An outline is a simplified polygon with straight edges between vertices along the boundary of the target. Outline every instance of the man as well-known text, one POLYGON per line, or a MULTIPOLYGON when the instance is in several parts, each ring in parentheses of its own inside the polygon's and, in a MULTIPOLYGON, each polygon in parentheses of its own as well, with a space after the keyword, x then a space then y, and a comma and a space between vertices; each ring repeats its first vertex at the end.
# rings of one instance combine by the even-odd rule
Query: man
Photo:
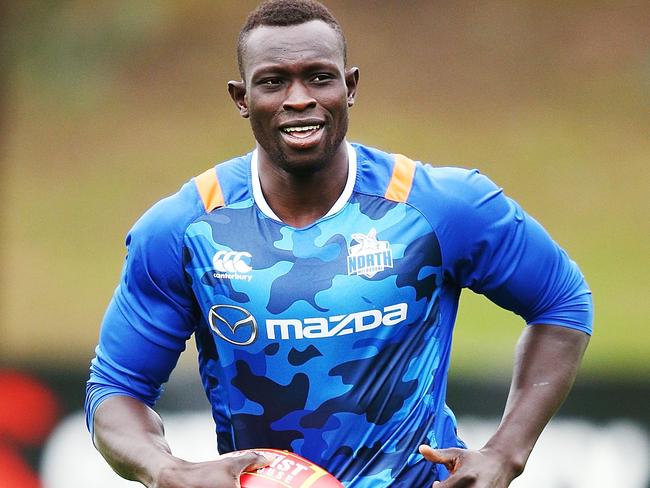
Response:
POLYGON ((95 445, 120 475, 157 488, 235 487, 241 471, 263 465, 268 461, 253 454, 194 464, 174 457, 164 439, 161 419, 151 410, 189 336, 195 335, 203 384, 212 407, 220 453, 265 446, 293 450, 329 470, 348 487, 424 487, 442 479, 438 487, 506 487, 522 470, 537 438, 570 389, 590 334, 592 313, 590 293, 578 268, 531 217, 479 172, 450 168, 435 168, 345 140, 349 109, 354 103, 360 70, 346 67, 346 44, 339 24, 323 6, 312 0, 271 0, 250 15, 240 34, 238 56, 242 80, 229 82, 228 89, 242 117, 249 119, 257 144, 254 152, 211 168, 150 209, 134 226, 127 239, 128 254, 121 282, 106 313, 88 387, 86 410, 95 445), (528 324, 518 344, 512 385, 501 425, 483 448, 469 451, 456 436, 455 418, 444 402, 452 332, 460 291, 465 286, 484 294, 496 303, 521 315, 528 324))

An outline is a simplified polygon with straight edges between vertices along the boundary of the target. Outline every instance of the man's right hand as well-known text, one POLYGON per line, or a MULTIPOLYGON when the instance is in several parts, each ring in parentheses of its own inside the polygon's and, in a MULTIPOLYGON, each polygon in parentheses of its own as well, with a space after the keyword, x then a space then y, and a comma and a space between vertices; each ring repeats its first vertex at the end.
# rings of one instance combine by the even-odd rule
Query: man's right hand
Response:
POLYGON ((162 469, 150 488, 240 488, 239 478, 244 471, 254 471, 268 465, 271 459, 261 454, 249 451, 224 456, 214 461, 192 463, 178 459, 173 465, 162 469))
POLYGON ((123 395, 114 395, 104 400, 97 409, 94 416, 94 441, 97 448, 117 474, 128 480, 137 481, 150 488, 240 488, 239 478, 242 472, 255 470, 267 466, 274 456, 250 451, 235 452, 207 462, 189 462, 173 456, 170 448, 165 438, 162 420, 158 414, 142 402, 132 397, 123 395))

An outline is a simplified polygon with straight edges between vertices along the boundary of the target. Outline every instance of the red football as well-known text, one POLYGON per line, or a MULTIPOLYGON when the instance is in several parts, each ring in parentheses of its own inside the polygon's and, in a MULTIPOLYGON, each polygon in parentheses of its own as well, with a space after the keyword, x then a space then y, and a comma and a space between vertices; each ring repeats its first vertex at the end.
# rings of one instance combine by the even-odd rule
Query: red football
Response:
POLYGON ((270 453, 275 456, 272 462, 266 467, 253 472, 242 474, 240 478, 241 488, 343 488, 342 484, 333 476, 322 468, 308 460, 291 452, 282 450, 262 448, 252 450, 258 452, 270 453))

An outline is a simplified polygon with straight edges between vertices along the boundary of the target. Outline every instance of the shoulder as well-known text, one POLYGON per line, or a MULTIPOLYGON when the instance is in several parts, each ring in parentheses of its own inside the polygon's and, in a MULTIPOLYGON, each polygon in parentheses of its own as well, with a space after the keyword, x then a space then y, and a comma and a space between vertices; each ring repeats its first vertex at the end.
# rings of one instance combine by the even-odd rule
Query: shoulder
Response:
POLYGON ((181 239, 188 226, 197 219, 213 210, 241 197, 241 193, 246 193, 248 188, 248 171, 250 159, 250 155, 229 160, 210 167, 188 181, 175 193, 160 200, 145 212, 136 222, 132 228, 127 239, 127 246, 134 237, 144 241, 158 242, 181 239))
POLYGON ((490 198, 502 194, 502 189, 476 169, 468 169, 457 167, 438 167, 419 163, 416 168, 410 200, 421 202, 424 199, 430 203, 435 196, 435 204, 439 207, 455 207, 476 206, 490 198))
POLYGON ((453 216, 485 207, 486 203, 503 196, 503 190, 476 169, 445 166, 433 166, 396 153, 391 153, 359 144, 353 144, 357 154, 359 178, 360 182, 358 190, 367 193, 381 195, 388 198, 408 203, 435 221, 446 215, 453 216), (394 198, 390 197, 394 192, 394 198))
POLYGON ((181 236, 189 224, 205 212, 204 205, 198 190, 195 178, 193 178, 181 187, 179 191, 157 202, 150 208, 135 222, 127 238, 127 245, 130 245, 132 240, 145 241, 159 241, 175 236, 181 236))
POLYGON ((394 164, 394 155, 381 150, 360 144, 352 144, 357 157, 357 181, 356 190, 362 193, 380 196, 383 196, 392 176, 394 164))
POLYGON ((434 227, 440 223, 461 222, 498 218, 505 213, 509 213, 514 210, 512 201, 504 195, 503 189, 476 169, 468 169, 456 167, 437 167, 419 164, 416 170, 408 202, 427 215, 434 227))
POLYGON ((437 233, 448 258, 452 259, 455 252, 460 253, 461 257, 467 252, 487 241, 496 242, 524 221, 526 215, 517 203, 505 195, 504 190, 476 169, 468 169, 456 167, 435 167, 428 165, 418 165, 408 202, 415 207, 425 216, 437 233))

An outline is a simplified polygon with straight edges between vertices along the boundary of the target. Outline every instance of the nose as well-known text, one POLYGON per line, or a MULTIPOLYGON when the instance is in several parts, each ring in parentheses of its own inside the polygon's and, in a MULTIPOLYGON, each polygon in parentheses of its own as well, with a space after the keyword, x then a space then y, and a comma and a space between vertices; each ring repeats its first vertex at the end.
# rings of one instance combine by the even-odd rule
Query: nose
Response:
POLYGON ((283 104, 284 110, 302 111, 316 106, 317 102, 303 83, 293 82, 289 87, 283 104))

